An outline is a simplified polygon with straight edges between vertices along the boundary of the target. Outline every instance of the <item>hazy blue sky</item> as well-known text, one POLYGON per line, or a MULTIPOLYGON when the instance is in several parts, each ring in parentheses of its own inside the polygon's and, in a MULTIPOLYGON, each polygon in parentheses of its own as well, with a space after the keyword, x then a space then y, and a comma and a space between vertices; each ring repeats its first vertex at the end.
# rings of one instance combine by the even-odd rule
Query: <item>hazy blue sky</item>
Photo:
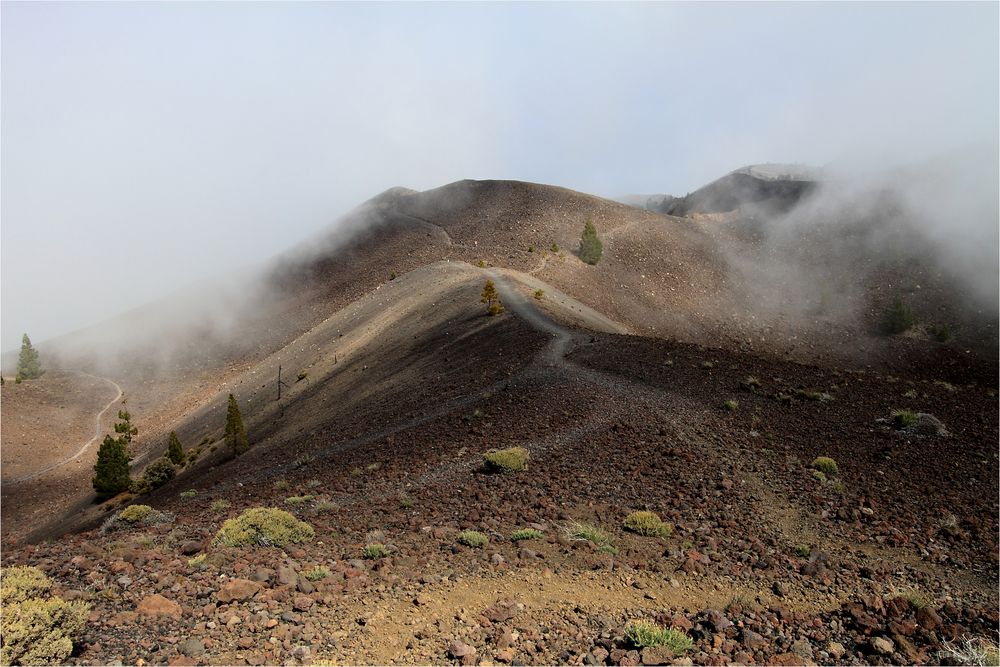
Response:
POLYGON ((2 2, 2 345, 9 350, 26 330, 38 340, 88 324, 213 274, 261 261, 328 224, 348 208, 394 184, 423 189, 464 178, 509 178, 551 183, 604 195, 643 192, 684 193, 732 169, 752 162, 907 161, 971 142, 998 142, 998 3, 560 4, 26 3, 2 2))

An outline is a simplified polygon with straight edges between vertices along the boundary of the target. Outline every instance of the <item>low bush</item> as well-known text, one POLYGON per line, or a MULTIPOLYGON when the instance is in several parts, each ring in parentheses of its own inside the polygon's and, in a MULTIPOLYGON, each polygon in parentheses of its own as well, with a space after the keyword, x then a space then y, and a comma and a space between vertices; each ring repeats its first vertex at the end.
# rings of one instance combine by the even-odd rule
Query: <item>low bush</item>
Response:
POLYGON ((947 343, 951 338, 951 333, 950 328, 945 324, 940 325, 931 326, 931 333, 935 341, 941 343, 947 343))
POLYGON ((811 464, 811 467, 827 476, 835 476, 838 472, 838 464, 831 458, 822 456, 814 459, 811 464))
POLYGON ((160 523, 168 523, 174 519, 171 515, 156 510, 147 505, 137 504, 127 506, 109 518, 101 527, 101 532, 106 533, 124 529, 133 529, 139 527, 149 526, 160 523))
POLYGON ((524 541, 525 540, 540 539, 544 537, 544 533, 535 529, 530 528, 528 529, 520 529, 511 534, 511 540, 514 542, 524 541))
POLYGON ((296 505, 300 505, 310 501, 314 500, 315 496, 311 494, 305 494, 307 495, 289 497, 285 499, 285 504, 296 505))
POLYGON ((242 546, 283 546, 289 543, 299 543, 311 540, 315 535, 313 528, 307 523, 299 520, 289 513, 276 508, 257 507, 245 511, 237 517, 225 521, 214 539, 214 544, 233 547, 242 546))
POLYGON ((611 537, 604 531, 598 527, 591 524, 581 522, 573 521, 566 526, 566 531, 571 539, 583 540, 587 540, 598 546, 609 545, 611 542, 611 537))
POLYGON ((901 429, 915 425, 918 419, 918 414, 911 410, 903 409, 892 410, 891 415, 893 426, 897 429, 901 429))
POLYGON ((457 540, 460 544, 475 548, 481 547, 489 541, 487 536, 477 531, 469 530, 459 533, 457 540))
POLYGON ((143 475, 143 480, 147 482, 152 489, 159 488, 174 478, 176 474, 176 471, 173 463, 168 457, 164 456, 157 459, 145 468, 143 475))
POLYGON ((690 649, 693 643, 690 637, 686 634, 670 628, 664 628, 648 622, 636 621, 629 624, 626 629, 626 637, 633 646, 639 649, 655 646, 665 646, 676 654, 680 654, 690 649))
POLYGON ((223 511, 227 509, 231 506, 230 502, 224 499, 220 499, 213 502, 211 506, 211 511, 223 511))
POLYGON ((739 404, 736 400, 731 399, 724 402, 723 406, 725 410, 732 412, 737 411, 739 404))
POLYGON ((628 531, 644 536, 659 537, 668 537, 672 530, 670 524, 664 523, 656 513, 648 511, 637 511, 628 515, 623 524, 623 528, 628 531))
POLYGON ((501 450, 493 450, 484 454, 484 461, 486 469, 491 472, 505 473, 522 471, 527 467, 527 463, 530 457, 528 450, 522 447, 513 447, 501 450))
POLYGON ((188 500, 195 498, 197 495, 197 491, 193 489, 189 489, 180 493, 179 496, 181 499, 188 500))
POLYGON ((543 289, 536 289, 533 294, 534 298, 537 300, 542 300, 545 294, 543 289))
POLYGON ((64 664, 72 653, 74 642, 81 637, 89 614, 89 606, 81 602, 67 602, 51 594, 52 583, 42 571, 34 567, 11 567, 0 570, 0 634, 2 641, 0 648, 0 665, 33 665, 64 664))
POLYGON ((331 576, 331 572, 326 566, 317 566, 303 573, 305 578, 310 581, 318 581, 331 576))
POLYGON ((385 545, 378 543, 373 543, 365 546, 362 553, 363 558, 371 560, 380 559, 389 556, 391 552, 385 545))

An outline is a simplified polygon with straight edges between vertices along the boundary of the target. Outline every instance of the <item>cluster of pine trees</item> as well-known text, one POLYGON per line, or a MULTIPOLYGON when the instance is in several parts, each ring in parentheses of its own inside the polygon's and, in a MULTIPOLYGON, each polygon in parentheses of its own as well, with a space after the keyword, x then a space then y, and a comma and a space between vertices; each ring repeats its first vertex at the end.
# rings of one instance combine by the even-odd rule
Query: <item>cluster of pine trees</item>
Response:
MULTIPOLYGON (((131 479, 129 465, 134 456, 132 445, 133 439, 138 433, 138 429, 131 423, 131 414, 125 409, 118 411, 118 421, 113 425, 116 436, 106 435, 99 449, 92 482, 95 492, 101 497, 108 497, 130 489, 138 493, 146 493, 166 483, 176 475, 176 466, 183 465, 185 457, 183 447, 176 433, 170 432, 166 454, 149 464, 140 479, 131 479)), ((239 406, 234 396, 229 394, 224 440, 235 456, 248 451, 249 445, 239 406)))

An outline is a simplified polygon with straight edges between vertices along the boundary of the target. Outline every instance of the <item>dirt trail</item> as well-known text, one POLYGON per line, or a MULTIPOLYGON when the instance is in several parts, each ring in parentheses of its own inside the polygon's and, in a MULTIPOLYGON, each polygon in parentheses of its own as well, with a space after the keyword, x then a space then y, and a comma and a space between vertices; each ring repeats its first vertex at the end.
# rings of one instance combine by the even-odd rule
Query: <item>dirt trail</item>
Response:
POLYGON ((95 427, 94 436, 80 447, 80 449, 71 456, 45 467, 30 474, 5 481, 4 484, 14 484, 21 483, 31 480, 59 467, 75 460, 84 454, 91 445, 101 437, 102 429, 101 420, 109 408, 121 399, 123 392, 120 386, 112 380, 80 371, 68 370, 62 372, 68 372, 103 381, 108 383, 115 387, 117 395, 105 405, 103 409, 99 411, 95 417, 95 427))

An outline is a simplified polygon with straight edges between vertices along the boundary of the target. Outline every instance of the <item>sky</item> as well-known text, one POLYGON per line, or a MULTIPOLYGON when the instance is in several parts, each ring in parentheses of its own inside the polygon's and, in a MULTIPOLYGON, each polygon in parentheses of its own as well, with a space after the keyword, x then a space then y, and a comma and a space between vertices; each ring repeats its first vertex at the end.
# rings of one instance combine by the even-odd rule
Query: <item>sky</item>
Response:
POLYGON ((999 3, 447 3, 103 3, 9 2, 0 3, 0 325, 3 351, 18 347, 22 331, 38 341, 88 325, 209 278, 259 264, 333 223, 341 213, 392 186, 426 189, 464 178, 503 178, 549 183, 606 196, 640 193, 683 194, 743 165, 765 162, 903 164, 972 144, 998 145, 999 3))

